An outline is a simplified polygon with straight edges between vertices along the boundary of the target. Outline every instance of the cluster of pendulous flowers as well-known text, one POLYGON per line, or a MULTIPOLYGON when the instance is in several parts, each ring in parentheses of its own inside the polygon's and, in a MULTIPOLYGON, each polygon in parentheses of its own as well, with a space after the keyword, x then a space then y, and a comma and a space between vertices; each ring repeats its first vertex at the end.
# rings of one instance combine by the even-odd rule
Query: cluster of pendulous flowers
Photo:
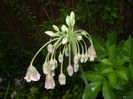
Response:
POLYGON ((94 61, 95 57, 96 59, 96 54, 95 49, 94 49, 92 40, 90 36, 86 31, 82 30, 74 30, 75 21, 75 17, 74 12, 71 12, 70 16, 68 16, 66 17, 66 21, 67 27, 66 25, 62 25, 60 30, 56 25, 53 25, 53 30, 54 28, 55 32, 51 31, 46 31, 45 33, 51 37, 50 41, 49 41, 42 46, 37 52, 31 61, 30 65, 27 70, 26 76, 23 78, 28 82, 33 81, 37 81, 40 79, 40 75, 36 68, 33 66, 33 62, 36 57, 39 53, 44 47, 47 47, 48 52, 44 62, 43 67, 42 65, 43 72, 46 76, 45 81, 45 88, 48 89, 54 89, 55 87, 55 83, 54 79, 55 73, 55 69, 60 68, 60 73, 58 77, 58 78, 60 85, 65 85, 66 83, 66 77, 64 73, 63 72, 64 69, 67 69, 68 75, 72 77, 73 73, 78 71, 79 67, 79 63, 84 63, 88 61, 86 60, 94 61), (64 65, 63 65, 65 56, 66 58, 67 56, 69 60, 67 67, 64 65), (90 42, 90 47, 88 48, 83 38, 90 42), (56 50, 59 49, 58 51, 56 50))

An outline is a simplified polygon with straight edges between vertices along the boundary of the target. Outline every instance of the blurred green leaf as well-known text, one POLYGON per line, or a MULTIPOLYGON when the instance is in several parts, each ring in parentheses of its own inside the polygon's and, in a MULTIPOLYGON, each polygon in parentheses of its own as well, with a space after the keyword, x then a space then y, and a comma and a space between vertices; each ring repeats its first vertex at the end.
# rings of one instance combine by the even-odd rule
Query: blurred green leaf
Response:
POLYGON ((106 74, 114 72, 115 71, 111 68, 106 68, 100 73, 102 74, 106 74))
POLYGON ((92 81, 101 80, 102 78, 103 77, 96 72, 92 71, 86 71, 88 72, 84 72, 87 80, 92 81))
POLYGON ((113 91, 109 82, 108 81, 104 81, 102 85, 102 92, 104 99, 116 99, 115 96, 114 92, 113 91))
POLYGON ((106 65, 112 65, 112 63, 107 59, 103 59, 101 60, 100 61, 100 62, 106 65))
POLYGON ((93 99, 97 97, 99 91, 100 91, 101 88, 101 81, 94 81, 92 82, 89 85, 90 86, 90 90, 88 89, 88 87, 85 87, 82 99, 93 99), (90 92, 90 91, 92 91, 90 92))
POLYGON ((110 61, 114 61, 116 58, 116 45, 111 45, 108 49, 108 56, 110 61))
POLYGON ((116 70, 117 75, 122 79, 126 80, 127 82, 128 80, 128 78, 126 72, 123 70, 116 70))
POLYGON ((113 73, 108 74, 109 82, 111 83, 112 87, 115 87, 117 84, 117 74, 115 72, 111 72, 113 73))
POLYGON ((129 80, 130 78, 133 82, 133 64, 129 64, 128 70, 129 72, 129 80))

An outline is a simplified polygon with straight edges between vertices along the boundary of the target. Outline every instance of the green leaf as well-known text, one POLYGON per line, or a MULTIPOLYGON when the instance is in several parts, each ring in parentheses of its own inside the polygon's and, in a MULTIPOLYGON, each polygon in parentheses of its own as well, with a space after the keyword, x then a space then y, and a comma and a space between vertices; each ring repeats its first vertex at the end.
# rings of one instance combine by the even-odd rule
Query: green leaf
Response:
POLYGON ((94 47, 95 47, 97 53, 98 59, 102 59, 106 57, 104 56, 107 56, 107 52, 105 48, 105 43, 103 42, 105 42, 103 38, 100 37, 102 36, 97 35, 93 35, 92 38, 94 43, 94 47), (102 56, 101 54, 102 52, 102 56))
POLYGON ((128 68, 129 74, 129 80, 130 78, 133 82, 133 64, 130 64, 128 68))
POLYGON ((115 99, 115 95, 109 82, 108 81, 104 81, 102 87, 102 92, 104 99, 115 99))
POLYGON ((85 87, 84 92, 82 99, 93 99, 97 97, 98 93, 100 90, 101 89, 101 81, 94 81, 89 84, 90 85, 90 91, 89 90, 88 87, 85 87), (90 92, 90 91, 92 91, 90 92))
POLYGON ((115 71, 111 68, 106 68, 100 73, 103 74, 107 74, 115 71))
POLYGON ((132 53, 133 49, 133 38, 132 40, 131 35, 126 42, 125 40, 125 42, 122 47, 121 53, 121 57, 126 60, 130 61, 132 64, 133 60, 133 51, 132 53))
POLYGON ((90 96, 90 91, 87 86, 86 88, 85 86, 84 92, 82 98, 83 99, 93 99, 91 95, 90 96))
POLYGON ((111 72, 113 73, 108 74, 109 82, 111 83, 112 87, 115 87, 117 84, 117 74, 115 72, 111 72))
POLYGON ((114 44, 112 45, 108 48, 108 54, 109 60, 113 61, 116 60, 116 45, 114 44))
POLYGON ((129 53, 130 57, 130 63, 133 63, 133 40, 130 36, 130 55, 129 53))
POLYGON ((102 78, 103 77, 96 72, 92 71, 86 71, 88 72, 84 72, 87 80, 92 81, 101 80, 102 78))
POLYGON ((116 32, 113 31, 108 34, 108 39, 106 43, 106 47, 108 48, 112 45, 116 44, 116 36, 117 38, 116 32))
POLYGON ((112 65, 112 63, 107 59, 103 59, 101 60, 100 61, 100 62, 106 65, 112 65))
POLYGON ((128 81, 128 79, 127 75, 124 70, 117 70, 116 72, 117 74, 120 78, 125 80, 128 81))

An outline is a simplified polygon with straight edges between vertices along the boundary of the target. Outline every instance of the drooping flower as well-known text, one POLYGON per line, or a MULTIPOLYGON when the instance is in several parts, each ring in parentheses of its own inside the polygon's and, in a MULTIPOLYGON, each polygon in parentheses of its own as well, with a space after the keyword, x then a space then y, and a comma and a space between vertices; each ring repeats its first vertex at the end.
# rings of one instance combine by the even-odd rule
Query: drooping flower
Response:
POLYGON ((82 64, 85 60, 85 55, 83 54, 81 54, 80 61, 82 64))
POLYGON ((58 63, 56 59, 54 57, 55 68, 59 67, 58 66, 58 63))
POLYGON ((45 74, 49 74, 50 72, 50 70, 48 66, 49 66, 47 60, 45 63, 44 61, 43 68, 43 73, 45 74))
POLYGON ((87 61, 89 57, 88 58, 88 53, 85 53, 84 58, 84 62, 88 62, 87 61))
POLYGON ((63 61, 63 55, 60 53, 58 57, 59 62, 62 63, 63 61))
POLYGON ((51 53, 52 53, 53 49, 53 45, 51 44, 49 44, 47 48, 48 52, 51 53))
POLYGON ((69 54, 69 50, 67 46, 65 49, 65 56, 67 57, 69 54))
POLYGON ((79 68, 79 64, 74 64, 74 72, 77 72, 79 68))
POLYGON ((88 49, 88 55, 90 59, 90 61, 95 61, 93 60, 97 57, 96 54, 95 50, 92 44, 88 49))
POLYGON ((61 73, 58 78, 60 85, 65 85, 66 83, 66 76, 62 73, 61 73))
POLYGON ((49 68, 51 71, 55 70, 56 66, 56 64, 54 60, 55 59, 51 59, 49 62, 49 68))
POLYGON ((38 81, 39 80, 41 75, 39 73, 35 67, 31 65, 30 65, 27 70, 26 76, 24 78, 27 82, 34 81, 38 81))
POLYGON ((55 83, 54 79, 52 75, 48 74, 47 76, 46 74, 45 84, 45 88, 48 89, 54 89, 55 87, 55 83))
POLYGON ((73 68, 70 64, 67 68, 68 75, 71 76, 73 75, 73 68))
POLYGON ((78 64, 79 60, 79 58, 77 54, 75 57, 74 55, 74 64, 78 64))

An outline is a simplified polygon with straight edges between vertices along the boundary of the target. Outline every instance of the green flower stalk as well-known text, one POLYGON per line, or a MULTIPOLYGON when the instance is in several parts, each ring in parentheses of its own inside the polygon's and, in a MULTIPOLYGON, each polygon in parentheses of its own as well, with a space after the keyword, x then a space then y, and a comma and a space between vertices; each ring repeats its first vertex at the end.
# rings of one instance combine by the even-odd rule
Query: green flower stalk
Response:
POLYGON ((30 65, 30 68, 28 68, 27 73, 25 78, 27 81, 28 82, 33 81, 37 81, 40 79, 40 75, 36 69, 36 68, 32 66, 35 59, 40 52, 40 51, 46 47, 48 52, 46 58, 45 58, 43 66, 42 65, 43 73, 46 75, 45 86, 46 89, 53 89, 55 88, 55 84, 53 76, 55 75, 55 69, 60 68, 60 74, 58 78, 61 85, 65 85, 66 83, 66 77, 64 73, 63 74, 64 69, 66 69, 68 73, 69 76, 71 76, 75 73, 73 72, 77 72, 79 68, 79 63, 85 63, 89 60, 93 62, 96 57, 96 54, 91 37, 86 31, 82 30, 74 30, 75 20, 75 15, 73 11, 66 17, 66 26, 64 23, 60 28, 55 25, 52 26, 54 30, 55 31, 45 31, 44 33, 51 37, 49 41, 42 46, 37 52, 32 59, 30 65), (68 63, 67 65, 63 64, 66 57, 68 57, 68 63), (88 49, 86 42, 83 40, 86 39, 86 41, 90 42, 90 46, 88 49), (32 68, 35 69, 33 71, 32 68), (33 74, 35 73, 36 75, 33 74), (32 67, 31 69, 31 65, 32 67))

